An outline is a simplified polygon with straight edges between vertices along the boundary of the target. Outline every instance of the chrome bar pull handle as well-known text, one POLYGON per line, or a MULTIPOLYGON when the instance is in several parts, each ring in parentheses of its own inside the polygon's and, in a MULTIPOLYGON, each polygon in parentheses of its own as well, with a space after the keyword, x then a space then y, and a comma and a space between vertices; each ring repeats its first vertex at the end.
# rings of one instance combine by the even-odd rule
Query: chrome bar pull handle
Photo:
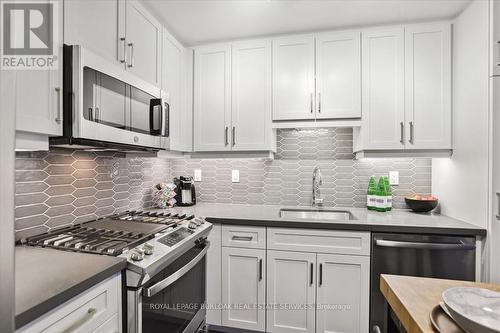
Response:
POLYGON ((227 146, 229 144, 228 139, 229 141, 228 136, 228 128, 226 125, 225 130, 225 134, 224 132, 225 140, 225 146, 227 146))
POLYGON ((323 283, 323 268, 322 263, 320 263, 319 268, 319 285, 320 287, 323 283))
POLYGON ((318 93, 318 113, 321 113, 321 93, 318 93))
POLYGON ((87 322, 97 313, 97 309, 93 308, 89 308, 83 317, 79 319, 61 332, 64 333, 70 333, 74 332, 83 325, 87 322))
POLYGON ((126 63, 126 49, 127 45, 126 42, 125 37, 121 37, 120 40, 120 41, 122 44, 122 49, 121 47, 122 53, 122 55, 120 61, 122 63, 126 63))
POLYGON ((259 259, 259 281, 261 281, 263 277, 263 259, 259 259))
POLYGON ((400 143, 404 145, 405 136, 404 129, 404 123, 402 122, 400 122, 400 143))
POLYGON ((498 66, 500 66, 500 41, 496 41, 497 53, 497 57, 495 65, 498 66))
POLYGON ((232 129, 232 146, 234 147, 236 142, 235 141, 235 126, 233 126, 232 129))
POLYGON ((410 128, 410 137, 409 142, 412 144, 414 144, 414 125, 413 121, 411 121, 409 122, 410 128))
POLYGON ((499 220, 500 220, 500 192, 496 192, 497 200, 497 210, 496 219, 499 220))
POLYGON ((130 62, 127 66, 130 68, 134 67, 135 62, 134 55, 134 47, 133 43, 128 43, 129 48, 130 52, 130 62))
POLYGON ((240 236, 234 235, 233 237, 232 235, 232 240, 245 241, 252 241, 253 237, 251 236, 240 236))
POLYGON ((310 285, 313 285, 313 275, 314 267, 313 263, 310 263, 310 285))
POLYGON ((60 87, 56 87, 55 90, 57 94, 57 115, 55 120, 57 123, 61 123, 63 118, 62 117, 63 101, 63 97, 62 90, 60 87))

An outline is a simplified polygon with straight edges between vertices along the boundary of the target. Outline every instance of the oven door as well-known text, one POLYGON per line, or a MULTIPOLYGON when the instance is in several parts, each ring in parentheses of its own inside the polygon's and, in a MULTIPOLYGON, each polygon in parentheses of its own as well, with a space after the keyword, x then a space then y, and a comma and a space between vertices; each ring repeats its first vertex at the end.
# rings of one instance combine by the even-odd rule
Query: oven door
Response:
POLYGON ((158 332, 181 333, 194 333, 204 324, 206 312, 205 306, 206 298, 206 255, 209 245, 209 241, 193 247, 167 267, 154 276, 141 288, 133 292, 129 291, 129 311, 137 313, 129 313, 129 332, 154 333, 158 332))

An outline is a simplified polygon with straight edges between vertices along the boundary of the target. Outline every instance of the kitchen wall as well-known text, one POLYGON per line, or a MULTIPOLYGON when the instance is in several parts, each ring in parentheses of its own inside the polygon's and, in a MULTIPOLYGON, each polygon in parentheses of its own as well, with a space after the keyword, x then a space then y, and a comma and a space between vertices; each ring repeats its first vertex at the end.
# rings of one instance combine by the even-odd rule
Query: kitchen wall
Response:
POLYGON ((364 207, 366 202, 366 191, 370 175, 385 175, 391 170, 400 171, 400 186, 394 186, 394 207, 405 208, 404 197, 416 193, 429 194, 431 190, 431 160, 426 158, 416 159, 371 159, 355 160, 352 151, 352 128, 338 128, 336 129, 292 130, 278 130, 277 152, 274 160, 246 159, 200 159, 171 160, 172 175, 193 175, 195 169, 202 169, 202 182, 196 183, 197 194, 199 201, 210 202, 291 205, 307 206, 311 204, 312 192, 312 172, 315 166, 320 166, 323 174, 323 184, 321 188, 325 205, 334 205, 364 207), (234 168, 240 170, 240 183, 231 183, 231 172, 234 168))
POLYGON ((110 152, 87 152, 61 149, 48 152, 22 152, 16 154, 16 203, 15 218, 16 238, 42 233, 51 228, 90 220, 128 209, 138 209, 151 206, 151 189, 154 184, 170 179, 170 162, 164 159, 154 158, 125 158, 123 154, 110 152))
POLYGON ((417 193, 428 194, 431 190, 431 160, 426 158, 414 159, 371 159, 355 160, 352 151, 352 129, 338 128, 334 129, 295 130, 279 130, 275 160, 253 159, 196 159, 128 158, 119 153, 107 152, 89 152, 59 149, 48 152, 19 152, 16 156, 16 239, 44 232, 52 228, 91 220, 125 210, 151 207, 151 189, 153 185, 180 175, 193 175, 195 169, 202 169, 202 182, 196 182, 198 201, 206 202, 293 205, 307 206, 311 204, 312 190, 312 172, 315 166, 322 168, 323 182, 321 189, 325 205, 365 207, 368 180, 371 175, 386 175, 390 169, 400 171, 400 185, 394 187, 394 207, 405 208, 403 197, 417 193), (234 168, 240 170, 240 183, 231 183, 231 172, 234 168))
POLYGON ((488 104, 489 100, 488 69, 489 42, 488 37, 488 1, 473 1, 456 19, 453 24, 453 129, 453 154, 451 158, 433 160, 433 191, 440 199, 441 213, 482 227, 486 229, 488 218, 488 208, 489 164, 488 160, 489 148, 489 123, 488 104))

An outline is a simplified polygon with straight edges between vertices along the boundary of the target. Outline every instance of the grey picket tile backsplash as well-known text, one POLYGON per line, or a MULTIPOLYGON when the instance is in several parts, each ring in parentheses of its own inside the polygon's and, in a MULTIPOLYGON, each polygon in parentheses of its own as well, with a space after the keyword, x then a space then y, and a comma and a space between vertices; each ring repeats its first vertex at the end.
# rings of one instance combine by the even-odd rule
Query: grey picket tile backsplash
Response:
POLYGON ((154 184, 170 179, 170 162, 164 159, 150 158, 125 158, 121 153, 97 152, 89 152, 57 149, 49 152, 22 152, 16 154, 16 237, 21 238, 73 223, 84 222, 128 209, 146 208, 151 206, 151 189, 154 184))
POLYGON ((339 129, 278 130, 277 149, 274 160, 254 159, 191 159, 127 158, 120 153, 92 152, 58 149, 47 152, 18 152, 16 158, 16 238, 20 238, 41 233, 53 228, 83 222, 129 209, 147 208, 151 206, 151 188, 156 183, 171 180, 174 176, 193 175, 195 169, 202 169, 202 182, 196 183, 198 201, 205 202, 292 205, 306 206, 311 204, 312 182, 312 170, 319 165, 323 174, 323 185, 321 189, 325 204, 358 207, 365 207, 367 183, 371 175, 380 176, 396 169, 400 174, 400 185, 394 187, 394 207, 404 208, 404 196, 420 193, 427 194, 431 192, 431 160, 427 158, 385 159, 369 159, 355 160, 352 151, 352 129, 339 129), (231 172, 234 168, 240 170, 240 183, 231 183, 231 172))

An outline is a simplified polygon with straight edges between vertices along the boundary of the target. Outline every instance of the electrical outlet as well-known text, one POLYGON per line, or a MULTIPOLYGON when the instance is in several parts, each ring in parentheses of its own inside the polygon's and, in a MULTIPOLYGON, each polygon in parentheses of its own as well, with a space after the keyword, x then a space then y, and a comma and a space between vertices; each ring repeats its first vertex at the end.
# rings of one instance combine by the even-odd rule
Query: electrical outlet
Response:
POLYGON ((390 171, 389 174, 389 181, 390 185, 399 185, 399 172, 397 171, 390 171))
POLYGON ((194 181, 199 182, 203 181, 202 180, 202 170, 200 169, 195 169, 194 172, 194 181))
POLYGON ((233 183, 238 183, 240 182, 239 175, 239 170, 232 170, 232 176, 231 178, 233 183))

